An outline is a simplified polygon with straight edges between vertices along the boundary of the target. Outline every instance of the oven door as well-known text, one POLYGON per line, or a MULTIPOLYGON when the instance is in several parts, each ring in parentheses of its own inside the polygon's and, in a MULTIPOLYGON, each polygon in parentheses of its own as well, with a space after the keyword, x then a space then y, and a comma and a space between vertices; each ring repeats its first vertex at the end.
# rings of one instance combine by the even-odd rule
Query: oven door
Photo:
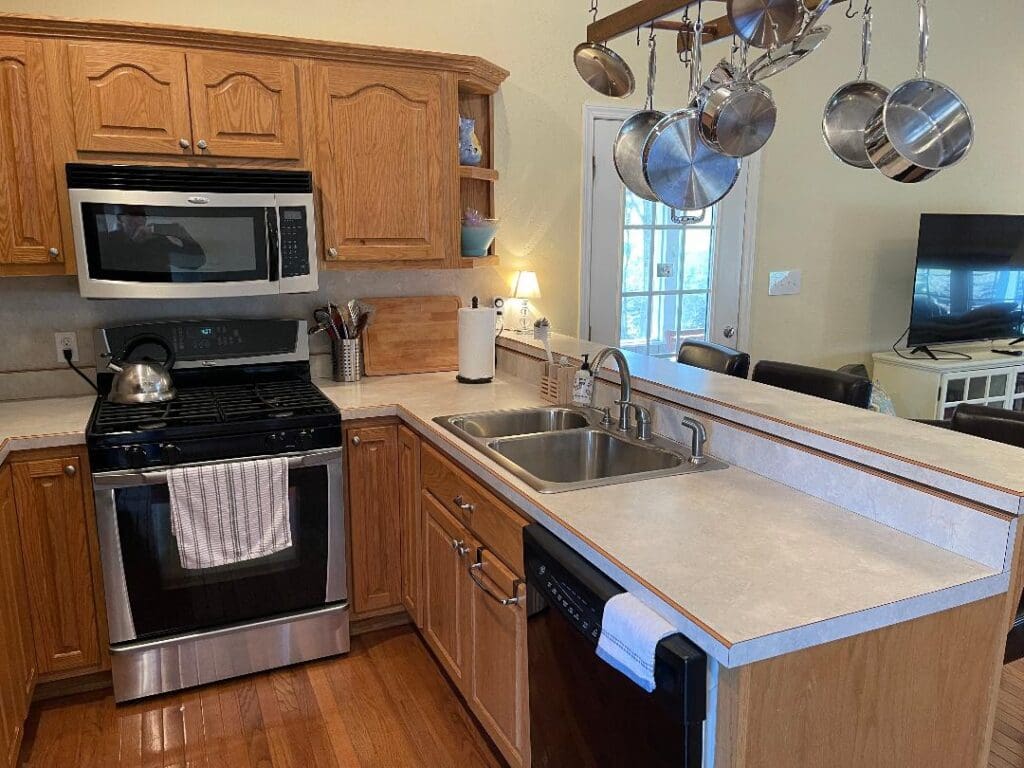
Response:
POLYGON ((73 189, 69 190, 81 296, 96 298, 200 298, 273 294, 280 292, 277 206, 274 194, 199 193, 93 189, 73 189))
POLYGON ((152 639, 229 626, 315 609, 345 601, 347 594, 340 448, 289 455, 289 507, 293 546, 274 555, 225 566, 199 570, 183 570, 172 529, 166 471, 101 472, 93 476, 110 639, 111 644, 152 639))

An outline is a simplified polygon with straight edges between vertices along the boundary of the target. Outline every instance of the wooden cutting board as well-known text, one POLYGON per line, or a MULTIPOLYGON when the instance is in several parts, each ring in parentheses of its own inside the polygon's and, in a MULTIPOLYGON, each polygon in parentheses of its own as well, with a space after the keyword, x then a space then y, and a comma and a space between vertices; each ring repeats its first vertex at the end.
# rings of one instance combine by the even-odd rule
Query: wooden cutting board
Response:
POLYGON ((362 303, 375 308, 364 334, 364 366, 366 376, 453 371, 458 370, 458 311, 462 303, 457 296, 423 296, 417 297, 360 299, 362 303))

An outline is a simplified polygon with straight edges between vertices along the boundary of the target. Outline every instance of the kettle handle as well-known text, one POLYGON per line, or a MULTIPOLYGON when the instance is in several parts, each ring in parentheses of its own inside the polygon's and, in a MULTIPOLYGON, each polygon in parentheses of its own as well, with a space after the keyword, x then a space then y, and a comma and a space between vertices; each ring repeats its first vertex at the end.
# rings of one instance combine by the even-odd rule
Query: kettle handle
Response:
POLYGON ((175 363, 176 357, 173 347, 161 336, 150 333, 143 333, 130 338, 124 345, 120 352, 108 363, 108 368, 119 372, 121 367, 134 350, 146 343, 157 345, 165 351, 166 357, 162 364, 166 371, 170 371, 175 363))

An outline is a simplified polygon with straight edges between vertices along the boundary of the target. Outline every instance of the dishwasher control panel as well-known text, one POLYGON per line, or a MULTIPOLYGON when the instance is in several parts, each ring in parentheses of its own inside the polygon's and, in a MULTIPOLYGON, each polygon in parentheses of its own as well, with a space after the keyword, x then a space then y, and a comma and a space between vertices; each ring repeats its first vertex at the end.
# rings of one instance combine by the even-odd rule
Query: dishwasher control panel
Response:
POLYGON ((596 645, 600 637, 604 601, 595 601, 585 595, 549 564, 531 557, 528 561, 528 569, 533 585, 539 589, 550 604, 562 612, 579 631, 596 645))

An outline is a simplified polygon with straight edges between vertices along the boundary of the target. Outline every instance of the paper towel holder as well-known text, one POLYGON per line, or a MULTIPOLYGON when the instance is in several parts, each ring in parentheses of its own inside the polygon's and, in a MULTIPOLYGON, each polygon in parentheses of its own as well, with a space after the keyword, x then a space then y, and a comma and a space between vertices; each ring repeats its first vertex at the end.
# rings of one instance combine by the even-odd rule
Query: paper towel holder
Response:
POLYGON ((459 345, 459 357, 460 369, 456 377, 457 381, 464 384, 485 384, 493 382, 496 359, 495 361, 495 316, 496 310, 492 310, 490 314, 490 331, 486 336, 478 336, 474 341, 480 346, 475 350, 469 350, 463 346, 462 321, 463 313, 480 309, 478 297, 473 296, 470 309, 461 309, 459 327, 460 332, 459 345), (490 375, 481 376, 477 375, 464 375, 468 357, 473 351, 478 355, 487 357, 489 365, 485 364, 484 369, 489 368, 490 375), (485 343, 484 339, 490 342, 485 343))

